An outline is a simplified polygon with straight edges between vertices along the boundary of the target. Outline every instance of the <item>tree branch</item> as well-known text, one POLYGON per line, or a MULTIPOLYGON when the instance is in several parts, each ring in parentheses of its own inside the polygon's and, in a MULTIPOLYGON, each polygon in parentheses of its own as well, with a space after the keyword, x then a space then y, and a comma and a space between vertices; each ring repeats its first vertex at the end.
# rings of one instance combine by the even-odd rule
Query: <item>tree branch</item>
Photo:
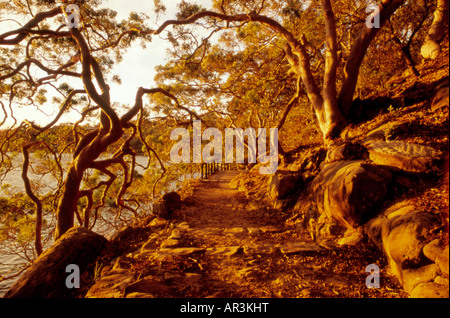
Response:
POLYGON ((62 7, 57 7, 53 9, 45 12, 37 13, 32 19, 21 28, 16 30, 4 33, 5 34, 0 35, 0 45, 15 45, 21 42, 29 34, 31 29, 37 26, 41 22, 49 18, 51 18, 61 13, 62 13, 62 7), (9 37, 15 35, 17 36, 11 39, 6 39, 9 37))

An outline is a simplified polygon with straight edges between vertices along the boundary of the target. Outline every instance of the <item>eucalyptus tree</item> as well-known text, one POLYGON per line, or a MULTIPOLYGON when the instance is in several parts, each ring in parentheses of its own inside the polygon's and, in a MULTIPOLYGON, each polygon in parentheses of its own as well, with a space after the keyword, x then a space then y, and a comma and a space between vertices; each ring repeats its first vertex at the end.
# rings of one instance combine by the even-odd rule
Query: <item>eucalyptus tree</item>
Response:
MULTIPOLYGON (((369 55, 382 48, 382 51, 392 51, 392 44, 396 43, 402 53, 407 65, 418 76, 414 61, 417 50, 411 53, 412 42, 418 32, 423 34, 423 29, 429 26, 428 38, 435 33, 439 33, 439 41, 443 39, 442 25, 446 25, 447 0, 439 0, 433 12, 430 8, 429 1, 384 0, 377 6, 369 1, 338 1, 322 0, 318 1, 232 0, 214 0, 214 10, 205 10, 195 5, 183 4, 178 19, 165 21, 155 32, 160 33, 170 26, 174 26, 174 33, 169 35, 174 44, 175 60, 184 60, 186 65, 196 58, 206 60, 209 36, 200 41, 193 34, 192 30, 200 25, 206 28, 211 33, 226 29, 235 29, 238 34, 243 30, 245 25, 253 31, 253 35, 265 34, 266 42, 275 37, 271 48, 276 51, 281 47, 288 65, 287 74, 293 74, 298 84, 291 99, 284 101, 286 107, 279 115, 278 125, 282 126, 287 114, 303 93, 307 95, 309 102, 315 113, 325 143, 329 143, 338 136, 343 127, 349 122, 361 68, 365 59, 370 64, 382 64, 390 59, 389 55, 377 61, 369 55), (405 9, 397 20, 395 14, 403 4, 405 9), (374 41, 379 33, 383 35, 384 43, 374 41), (434 11, 434 19, 431 25, 431 18, 434 11), (203 47, 199 54, 198 47, 203 47), (386 23, 390 28, 385 30, 386 23), (178 42, 184 39, 183 45, 178 42), (384 36, 389 31, 390 36, 384 36), (266 32, 260 31, 265 28, 266 32)), ((247 47, 240 52, 241 57, 245 62, 250 54, 247 47)), ((217 47, 209 45, 212 49, 210 55, 217 54, 217 47)), ((239 60, 239 53, 235 53, 234 58, 239 60)), ((234 73, 235 69, 228 71, 228 75, 234 73)), ((234 62, 229 60, 228 65, 232 66, 234 62)), ((243 41, 244 47, 250 43, 243 41)), ((251 68, 248 62, 247 71, 251 68)), ((255 81, 259 80, 255 73, 255 81)))
POLYGON ((136 213, 139 203, 125 195, 132 182, 135 165, 135 153, 130 146, 131 139, 141 136, 149 153, 151 149, 140 132, 144 108, 143 98, 147 95, 162 94, 172 100, 174 107, 184 111, 187 117, 194 115, 192 111, 180 105, 174 95, 161 88, 138 88, 130 107, 118 107, 110 97, 110 87, 108 83, 119 79, 110 72, 113 64, 121 59, 124 52, 138 41, 144 44, 151 41, 151 32, 143 34, 136 31, 136 27, 145 28, 148 15, 131 13, 127 20, 116 21, 116 11, 99 8, 101 1, 65 1, 61 4, 56 1, 36 1, 1 2, 1 19, 19 25, 0 35, 0 81, 1 87, 0 96, 4 117, 2 123, 11 122, 4 133, 1 150, 3 167, 10 161, 8 150, 20 141, 24 160, 22 170, 22 177, 27 193, 36 206, 36 250, 38 254, 42 252, 40 237, 42 222, 42 199, 35 192, 28 176, 30 151, 45 149, 54 158, 55 166, 61 172, 58 176, 59 186, 55 194, 57 220, 55 238, 59 237, 74 225, 75 215, 81 225, 89 227, 90 215, 105 204, 106 195, 120 174, 113 172, 113 167, 119 167, 122 182, 116 197, 116 204, 121 208, 136 213), (36 107, 44 110, 51 103, 47 99, 49 90, 53 92, 52 102, 60 105, 58 113, 44 125, 39 125, 29 118, 19 123, 14 115, 18 107, 36 107), (52 142, 46 138, 46 132, 57 124, 65 113, 74 110, 80 112, 80 120, 72 124, 73 138, 67 143, 61 138, 52 142), (86 172, 94 170, 103 176, 92 185, 84 181, 86 172), (66 171, 62 171, 62 154, 70 151, 72 158, 66 171), (81 217, 78 205, 81 200, 86 200, 87 204, 81 217), (84 130, 80 127, 89 120, 93 124, 90 129, 84 130), (22 25, 17 21, 28 20, 22 25), (100 200, 95 199, 100 193, 100 200))

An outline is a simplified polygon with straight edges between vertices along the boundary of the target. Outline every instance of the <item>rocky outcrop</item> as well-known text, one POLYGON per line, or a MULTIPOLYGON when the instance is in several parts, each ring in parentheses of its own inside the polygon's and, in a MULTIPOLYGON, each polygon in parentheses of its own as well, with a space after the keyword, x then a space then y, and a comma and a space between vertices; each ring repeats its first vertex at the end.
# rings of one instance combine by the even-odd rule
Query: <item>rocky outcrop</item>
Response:
POLYGON ((433 240, 433 232, 440 224, 440 219, 438 215, 426 211, 418 210, 410 200, 404 200, 392 205, 375 218, 369 221, 364 227, 365 231, 371 240, 377 244, 385 253, 392 272, 398 279, 408 293, 413 297, 448 297, 448 245, 444 248, 439 247, 439 240, 433 240))
POLYGON ((327 152, 326 158, 323 164, 328 164, 339 161, 345 160, 349 160, 368 159, 368 154, 367 149, 362 145, 358 143, 346 142, 343 143, 330 145, 327 152))
POLYGON ((448 81, 441 86, 436 89, 436 93, 434 98, 431 104, 431 109, 432 111, 436 111, 440 109, 445 107, 449 107, 449 85, 448 81))
POLYGON ((170 192, 165 194, 158 200, 158 201, 154 203, 153 208, 153 213, 156 215, 161 217, 165 219, 169 219, 172 213, 176 210, 180 208, 181 204, 181 198, 179 194, 175 192, 170 192))
MULTIPOLYGON (((440 246, 433 231, 441 225, 441 219, 439 215, 423 209, 418 209, 410 200, 403 200, 386 208, 385 205, 394 198, 393 192, 415 186, 418 177, 434 175, 439 171, 443 153, 428 146, 402 141, 386 141, 387 136, 408 134, 413 127, 410 122, 402 120, 377 127, 363 139, 363 146, 356 143, 343 142, 328 146, 326 157, 320 165, 320 173, 312 180, 311 187, 312 201, 306 209, 296 208, 301 215, 296 222, 302 228, 307 228, 313 240, 332 240, 337 245, 356 245, 367 235, 384 253, 388 261, 390 270, 406 291, 413 297, 448 297, 448 244, 440 246)), ((445 99, 440 98, 436 103, 445 103, 445 99)))
POLYGON ((374 164, 397 168, 409 173, 430 173, 436 171, 438 161, 442 154, 430 147, 422 145, 400 141, 379 141, 367 143, 367 148, 369 153, 369 157, 374 164))
POLYGON ((283 171, 278 171, 270 177, 269 182, 269 196, 275 200, 284 199, 289 196, 297 192, 302 180, 302 176, 299 172, 283 171))
POLYGON ((353 229, 363 224, 376 215, 380 207, 388 192, 388 188, 392 178, 392 173, 385 169, 374 165, 368 164, 361 160, 355 161, 339 161, 325 166, 321 173, 316 177, 312 183, 312 193, 320 213, 336 220, 342 224, 348 229, 353 229))
POLYGON ((73 289, 69 289, 66 285, 66 278, 70 273, 66 273, 66 267, 70 264, 74 264, 78 266, 80 270, 80 274, 85 270, 88 265, 94 262, 108 242, 105 238, 83 227, 74 227, 61 236, 50 248, 40 255, 13 286, 9 290, 4 297, 7 298, 50 298, 70 296, 73 289))

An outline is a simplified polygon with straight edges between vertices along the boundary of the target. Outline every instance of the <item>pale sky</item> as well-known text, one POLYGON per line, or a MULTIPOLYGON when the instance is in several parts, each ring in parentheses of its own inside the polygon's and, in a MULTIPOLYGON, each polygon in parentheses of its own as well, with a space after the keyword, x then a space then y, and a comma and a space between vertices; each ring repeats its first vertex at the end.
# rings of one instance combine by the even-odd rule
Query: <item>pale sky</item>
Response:
MULTIPOLYGON (((137 88, 141 86, 148 88, 155 87, 153 79, 156 74, 155 67, 166 63, 166 51, 169 42, 162 40, 159 36, 154 36, 151 43, 147 43, 147 48, 143 50, 137 41, 132 48, 131 47, 123 57, 122 62, 114 66, 113 74, 120 75, 123 84, 119 85, 113 83, 109 83, 111 90, 111 101, 123 104, 133 105, 137 88)), ((154 5, 152 0, 104 0, 103 4, 99 7, 107 7, 114 10, 118 13, 117 20, 126 19, 132 11, 145 13, 152 19, 156 18, 153 12, 154 5)), ((43 105, 42 110, 51 117, 44 117, 41 111, 33 110, 27 107, 15 109, 14 115, 17 119, 19 123, 25 118, 33 120, 41 125, 49 122, 57 112, 59 105, 43 105)), ((148 21, 149 27, 155 27, 168 19, 175 19, 178 4, 182 0, 160 0, 166 6, 166 14, 159 17, 159 21, 148 21)), ((0 33, 17 28, 17 24, 5 22, 0 23, 0 33)), ((200 4, 207 9, 211 9, 211 0, 193 0, 189 1, 200 4)), ((72 81, 71 79, 70 84, 76 89, 83 87, 81 80, 72 81)), ((2 112, 0 115, 0 123, 3 118, 2 112)), ((12 120, 6 123, 12 123, 12 120)), ((79 118, 69 119, 76 120, 79 118)))
MULTIPOLYGON (((131 49, 127 53, 122 62, 115 67, 115 71, 122 79, 122 84, 119 86, 111 83, 111 99, 120 103, 129 104, 133 103, 137 88, 141 86, 150 88, 155 86, 153 79, 156 74, 154 69, 158 65, 165 64, 166 60, 166 56, 165 52, 169 44, 159 37, 153 37, 152 42, 148 44, 145 50, 138 45, 131 49)), ((145 12, 152 17, 153 1, 149 0, 107 0, 101 7, 108 7, 118 12, 118 20, 127 18, 130 12, 134 11, 139 12, 145 12)), ((164 0, 160 1, 166 6, 166 15, 159 18, 158 25, 168 19, 175 19, 175 15, 177 11, 177 5, 182 0, 164 0)), ((206 8, 210 8, 211 4, 211 0, 196 0, 192 1, 202 5, 206 8)), ((150 20, 152 27, 154 22, 150 20)))

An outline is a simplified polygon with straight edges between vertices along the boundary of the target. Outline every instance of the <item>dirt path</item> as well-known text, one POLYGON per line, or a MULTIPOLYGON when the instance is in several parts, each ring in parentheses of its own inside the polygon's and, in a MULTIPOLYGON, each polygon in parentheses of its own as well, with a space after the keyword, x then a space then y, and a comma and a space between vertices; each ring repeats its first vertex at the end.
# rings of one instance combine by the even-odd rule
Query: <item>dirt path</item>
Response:
POLYGON ((139 251, 117 258, 113 267, 102 271, 102 276, 88 292, 87 297, 138 297, 227 298, 284 297, 293 298, 316 297, 399 297, 406 296, 386 272, 384 257, 376 248, 367 243, 352 247, 326 248, 311 240, 309 236, 296 228, 286 226, 281 217, 251 213, 247 211, 238 191, 229 188, 228 183, 238 172, 225 170, 195 184, 192 195, 184 200, 183 206, 174 213, 170 222, 155 218, 150 224, 151 233, 139 251), (367 288, 365 282, 367 275, 365 267, 373 262, 381 267, 381 288, 367 288))
POLYGON ((203 228, 208 227, 212 228, 253 227, 257 227, 270 224, 270 221, 265 220, 252 217, 243 213, 241 204, 240 204, 237 191, 231 189, 228 185, 232 178, 240 173, 237 171, 220 171, 203 181, 195 187, 193 196, 186 198, 184 207, 175 213, 174 218, 187 221, 191 227, 203 228))
POLYGON ((366 273, 364 268, 371 263, 382 262, 383 257, 368 246, 357 248, 342 248, 331 250, 318 245, 307 235, 285 225, 281 218, 257 216, 249 213, 244 209, 237 190, 230 189, 228 183, 240 172, 234 171, 221 171, 201 182, 196 188, 192 196, 185 200, 186 204, 173 217, 186 222, 190 227, 183 232, 184 245, 199 248, 206 248, 206 253, 196 259, 199 271, 203 273, 202 293, 198 290, 187 296, 194 297, 366 297, 391 297, 400 291, 392 281, 385 279, 385 287, 376 291, 368 289, 365 284, 366 273))

